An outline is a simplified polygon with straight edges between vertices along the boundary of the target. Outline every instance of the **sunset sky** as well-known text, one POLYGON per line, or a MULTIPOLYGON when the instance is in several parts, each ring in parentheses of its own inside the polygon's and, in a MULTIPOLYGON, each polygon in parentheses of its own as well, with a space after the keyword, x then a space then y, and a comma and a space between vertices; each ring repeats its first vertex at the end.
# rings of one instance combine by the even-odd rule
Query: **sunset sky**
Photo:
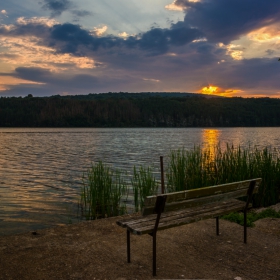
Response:
POLYGON ((227 96, 258 97, 280 97, 280 11, 280 0, 174 0, 85 0, 8 0, 0 3, 0 96, 24 96, 31 94, 38 96, 81 94, 108 92, 144 92, 148 91, 181 92, 192 92, 227 96))

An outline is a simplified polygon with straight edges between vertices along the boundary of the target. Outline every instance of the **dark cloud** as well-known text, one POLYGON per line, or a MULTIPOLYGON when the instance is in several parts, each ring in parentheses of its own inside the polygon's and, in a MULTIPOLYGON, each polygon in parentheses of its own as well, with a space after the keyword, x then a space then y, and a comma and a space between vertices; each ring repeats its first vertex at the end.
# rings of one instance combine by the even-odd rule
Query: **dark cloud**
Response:
POLYGON ((187 8, 185 17, 184 24, 188 26, 194 26, 204 33, 208 40, 215 42, 222 42, 226 44, 253 30, 257 29, 266 25, 275 23, 280 21, 280 0, 257 0, 259 1, 251 0, 232 0, 228 1, 222 0, 202 0, 199 2, 190 2, 187 0, 176 0, 176 4, 187 8))
MULTIPOLYGON (((22 91, 39 96, 61 94, 65 92, 72 94, 86 94, 90 92, 123 91, 188 91, 190 87, 198 90, 203 86, 213 84, 226 89, 242 89, 255 90, 270 88, 272 92, 280 88, 280 68, 276 58, 266 59, 251 59, 236 61, 227 53, 228 49, 218 46, 217 42, 227 43, 250 31, 277 21, 280 9, 280 1, 273 0, 269 1, 259 0, 257 4, 251 0, 212 0, 197 2, 192 2, 176 0, 187 8, 184 21, 180 21, 167 28, 155 27, 147 31, 125 39, 117 36, 108 36, 100 37, 76 24, 69 23, 59 24, 50 27, 42 23, 16 23, 11 30, 0 25, 0 35, 11 36, 34 36, 40 39, 40 44, 51 47, 59 53, 69 53, 76 56, 85 56, 94 58, 96 65, 101 62, 100 66, 93 69, 82 69, 83 75, 78 75, 68 72, 56 73, 39 68, 17 68, 13 74, 14 77, 41 83, 41 85, 19 85, 10 87, 9 94, 22 91), (208 41, 199 40, 207 37, 208 41), (158 80, 161 82, 151 82, 151 80, 158 80)), ((71 1, 57 1, 65 4, 61 12, 67 10, 78 16, 87 16, 86 11, 75 11, 69 6, 71 1)), ((272 58, 273 50, 266 50, 272 58)), ((56 1, 45 1, 45 3, 55 3, 56 1)))
POLYGON ((21 78, 21 79, 28 80, 36 82, 46 82, 51 75, 51 73, 49 70, 40 68, 38 67, 19 67, 15 69, 14 77, 21 78))
POLYGON ((51 11, 51 16, 53 17, 61 15, 64 11, 68 10, 72 7, 72 3, 68 0, 44 0, 44 3, 43 8, 51 11))
POLYGON ((170 46, 179 46, 184 45, 202 37, 202 33, 196 29, 183 27, 168 29, 154 28, 135 37, 131 36, 129 38, 125 39, 113 36, 101 37, 93 36, 88 31, 83 29, 78 25, 67 23, 53 26, 50 37, 51 41, 51 46, 56 47, 61 52, 66 52, 75 54, 79 54, 79 46, 85 46, 93 51, 97 51, 99 48, 108 49, 115 47, 122 47, 133 48, 137 47, 143 50, 149 51, 153 55, 165 53, 169 50, 170 46))
POLYGON ((44 2, 43 9, 50 10, 51 12, 51 16, 53 17, 60 16, 63 12, 67 11, 71 12, 74 16, 79 17, 84 17, 93 15, 93 13, 89 11, 85 10, 74 9, 77 7, 69 0, 44 0, 44 2))
POLYGON ((60 85, 64 87, 66 83, 68 87, 72 87, 77 88, 84 87, 88 88, 98 81, 95 76, 87 74, 78 74, 74 75, 68 74, 67 75, 54 73, 49 70, 35 67, 20 67, 15 69, 13 76, 26 80, 35 82, 39 82, 60 85))
POLYGON ((30 22, 25 24, 15 23, 14 28, 8 29, 4 26, 3 25, 1 26, 0 24, 0 35, 11 36, 11 37, 24 36, 34 36, 38 38, 47 38, 49 35, 49 27, 44 24, 40 23, 34 23, 30 22))
POLYGON ((262 88, 271 89, 276 88, 280 89, 280 69, 276 58, 255 58, 253 59, 247 59, 235 64, 228 68, 227 74, 227 78, 229 85, 234 85, 246 89, 255 88, 253 89, 262 88))
POLYGON ((28 68, 22 67, 16 69, 13 75, 15 77, 30 81, 44 83, 39 85, 23 85, 11 86, 9 91, 1 92, 1 95, 22 95, 31 93, 35 96, 42 96, 60 94, 67 91, 67 94, 86 94, 91 92, 126 91, 189 91, 190 87, 199 89, 210 84, 218 86, 225 89, 238 89, 261 93, 268 89, 272 94, 280 88, 280 81, 278 78, 280 74, 279 64, 275 58, 269 59, 250 59, 241 61, 229 60, 229 56, 226 63, 217 64, 218 60, 225 58, 225 55, 216 55, 218 48, 214 45, 207 42, 200 42, 190 44, 186 46, 179 47, 181 54, 177 56, 162 55, 159 60, 158 56, 146 57, 137 57, 137 55, 129 56, 124 55, 108 56, 101 57, 108 66, 108 67, 88 71, 81 75, 74 74, 70 72, 57 73, 37 68, 28 68), (161 81, 157 83, 143 80, 145 77, 161 81))
POLYGON ((141 39, 139 39, 139 46, 143 49, 152 51, 154 54, 165 53, 169 50, 170 46, 181 46, 189 43, 196 39, 200 39, 203 35, 200 31, 194 28, 180 27, 173 27, 172 29, 168 29, 154 28, 147 32, 142 35, 141 39))
POLYGON ((93 15, 93 13, 89 11, 83 10, 72 10, 71 13, 76 16, 78 17, 82 17, 89 16, 93 15))
POLYGON ((169 29, 157 28, 153 28, 147 32, 141 33, 135 36, 130 36, 127 38, 123 38, 115 36, 110 36, 100 37, 76 24, 69 23, 57 24, 51 27, 39 22, 28 22, 24 24, 17 23, 13 29, 9 30, 2 26, 0 26, 0 35, 13 36, 35 36, 41 39, 41 43, 47 46, 55 48, 60 53, 70 53, 78 56, 83 55, 89 51, 98 51, 100 48, 106 50, 118 47, 118 48, 139 49, 147 52, 147 55, 157 55, 167 53, 172 46, 180 46, 185 45, 193 41, 193 40, 202 38, 203 34, 198 29, 185 26, 186 25, 174 25, 169 29))
POLYGON ((265 52, 269 55, 271 56, 272 55, 276 52, 275 51, 270 49, 267 49, 265 52))

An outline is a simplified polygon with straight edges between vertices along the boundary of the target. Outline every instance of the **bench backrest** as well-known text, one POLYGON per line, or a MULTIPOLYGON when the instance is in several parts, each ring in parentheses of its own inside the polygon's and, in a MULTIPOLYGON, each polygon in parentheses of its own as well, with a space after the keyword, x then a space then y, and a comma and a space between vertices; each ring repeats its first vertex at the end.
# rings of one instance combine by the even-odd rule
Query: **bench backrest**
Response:
POLYGON ((227 199, 238 198, 243 196, 247 196, 249 189, 253 193, 257 193, 262 178, 254 179, 224 184, 208 187, 183 191, 171 193, 155 195, 146 197, 142 211, 143 216, 155 213, 155 206, 157 201, 157 197, 165 197, 165 203, 164 212, 173 211, 191 207, 199 206, 218 201, 222 201, 227 199))

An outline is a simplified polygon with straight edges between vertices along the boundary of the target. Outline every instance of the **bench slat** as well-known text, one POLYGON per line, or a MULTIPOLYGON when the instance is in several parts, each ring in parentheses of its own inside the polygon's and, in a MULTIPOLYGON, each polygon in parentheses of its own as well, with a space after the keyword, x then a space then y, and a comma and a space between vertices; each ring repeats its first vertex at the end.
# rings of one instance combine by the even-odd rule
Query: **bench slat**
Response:
MULTIPOLYGON (((238 201, 238 203, 222 205, 223 206, 214 208, 210 207, 203 210, 198 211, 195 213, 185 215, 182 213, 172 217, 162 217, 158 226, 158 230, 162 230, 182 225, 187 224, 201 220, 211 218, 230 213, 234 211, 239 211, 244 208, 245 202, 238 201)), ((140 235, 153 232, 154 224, 153 220, 148 222, 136 225, 134 225, 138 227, 131 226, 127 226, 128 230, 135 234, 140 235)))
MULTIPOLYGON (((163 195, 167 195, 167 198, 166 202, 169 203, 176 201, 190 199, 198 198, 201 197, 214 195, 221 194, 237 190, 245 189, 247 190, 252 180, 245 180, 243 181, 224 184, 208 187, 177 192, 165 194, 163 195)), ((148 196, 145 200, 144 206, 154 206, 155 204, 157 195, 153 195, 155 196, 148 196)), ((256 187, 259 186, 260 182, 261 182, 261 178, 257 178, 252 181, 256 181, 256 187)))
MULTIPOLYGON (((226 193, 209 196, 202 197, 200 198, 190 199, 177 202, 170 203, 166 203, 164 211, 165 212, 178 210, 186 208, 194 207, 210 203, 215 202, 226 200, 234 198, 238 198, 247 195, 247 189, 243 189, 239 190, 226 193)), ((143 208, 142 213, 143 216, 153 214, 154 212, 154 205, 143 208)), ((255 187, 254 192, 255 194, 258 190, 258 187, 255 187)))
MULTIPOLYGON (((218 210, 222 213, 226 212, 228 208, 232 211, 238 211, 244 209, 245 202, 234 199, 223 202, 222 204, 219 202, 214 203, 203 206, 183 210, 164 213, 162 214, 160 222, 160 227, 162 224, 162 222, 173 221, 176 225, 176 220, 186 217, 193 217, 193 216, 214 211, 218 210)), ((132 219, 123 221, 122 227, 126 227, 134 233, 139 234, 145 234, 138 232, 133 232, 139 228, 148 227, 150 233, 153 229, 154 225, 154 221, 155 215, 151 215, 144 217, 139 217, 136 219, 132 219)), ((121 223, 121 221, 117 224, 121 223)))
MULTIPOLYGON (((244 207, 245 203, 244 201, 239 201, 234 199, 222 203, 222 205, 220 202, 198 207, 190 208, 178 211, 167 212, 162 214, 161 219, 162 220, 166 220, 175 219, 179 217, 190 216, 209 211, 209 209, 222 209, 226 207, 236 206, 236 205, 240 207, 240 208, 244 207)), ((148 216, 135 218, 130 220, 120 221, 121 222, 123 227, 127 227, 134 228, 140 227, 143 225, 154 225, 154 219, 157 215, 150 215, 148 216)))
MULTIPOLYGON (((210 204, 202 206, 198 206, 190 208, 182 209, 177 211, 173 211, 167 212, 162 213, 161 218, 162 219, 179 215, 191 215, 192 213, 196 213, 201 210, 209 208, 209 207, 214 209, 219 208, 223 205, 237 205, 244 206, 246 202, 233 199, 226 201, 222 202, 214 202, 210 204)), ((154 215, 143 216, 133 217, 126 219, 118 221, 117 222, 118 225, 124 227, 124 228, 128 226, 137 228, 137 224, 148 222, 149 222, 154 225, 155 220, 157 215, 153 214, 154 215)))

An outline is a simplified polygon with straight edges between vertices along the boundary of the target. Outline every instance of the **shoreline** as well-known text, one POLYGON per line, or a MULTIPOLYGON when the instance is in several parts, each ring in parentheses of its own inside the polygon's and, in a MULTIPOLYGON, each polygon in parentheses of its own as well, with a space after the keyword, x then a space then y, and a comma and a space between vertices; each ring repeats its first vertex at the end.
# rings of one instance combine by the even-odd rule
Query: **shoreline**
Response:
MULTIPOLYGON (((0 236, 0 279, 137 279, 152 279, 152 241, 150 236, 131 236, 131 255, 132 261, 129 265, 126 261, 126 233, 124 229, 116 225, 116 221, 121 217, 110 218, 83 222, 75 224, 56 227, 26 233, 7 236, 0 236)), ((234 223, 222 220, 220 226, 220 236, 215 236, 215 219, 210 219, 158 232, 158 271, 156 279, 233 279, 240 276, 242 280, 249 279, 265 279, 276 280, 280 279, 280 269, 279 265, 280 251, 280 219, 266 218, 255 222, 256 226, 248 229, 248 244, 243 244, 243 227, 234 223)))

